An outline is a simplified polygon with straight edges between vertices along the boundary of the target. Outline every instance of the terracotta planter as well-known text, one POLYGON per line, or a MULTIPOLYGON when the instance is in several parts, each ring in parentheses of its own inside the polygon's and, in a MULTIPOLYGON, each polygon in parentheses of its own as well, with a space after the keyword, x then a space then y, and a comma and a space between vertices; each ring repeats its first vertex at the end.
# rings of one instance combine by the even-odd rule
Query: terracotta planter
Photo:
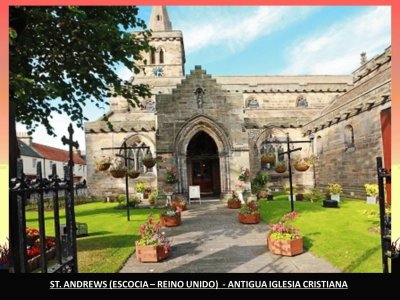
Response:
POLYGON ((260 222, 260 215, 259 213, 255 214, 243 214, 239 213, 239 219, 240 223, 247 224, 256 224, 260 222))
POLYGON ((237 209, 241 208, 241 202, 239 201, 228 201, 227 203, 227 207, 230 209, 237 209))
POLYGON ((303 172, 308 170, 309 169, 309 165, 307 165, 304 161, 300 161, 294 164, 294 168, 298 171, 303 172))
POLYGON ((100 171, 104 171, 108 169, 109 169, 109 168, 111 165, 111 163, 96 163, 96 170, 100 171))
POLYGON ((270 237, 270 233, 267 236, 267 242, 268 248, 271 253, 281 255, 288 256, 292 256, 300 254, 304 252, 303 247, 303 242, 302 238, 295 239, 291 240, 275 240, 270 237))
POLYGON ((136 257, 139 262, 157 262, 166 259, 170 254, 170 249, 168 248, 166 249, 162 246, 140 246, 136 241, 136 252, 135 250, 136 257))
MULTIPOLYGON (((41 254, 27 260, 27 267, 29 272, 31 272, 38 268, 40 268, 40 262, 41 254)), ((54 259, 54 258, 56 254, 56 250, 54 247, 47 250, 46 251, 46 261, 50 261, 50 260, 54 259)))
POLYGON ((269 163, 273 163, 275 160, 275 156, 269 155, 264 155, 262 156, 261 157, 261 162, 265 164, 269 163))
POLYGON ((117 178, 121 178, 125 177, 126 173, 126 171, 124 170, 110 170, 110 173, 112 177, 117 178))
POLYGON ((179 226, 181 223, 181 216, 179 215, 175 216, 171 216, 161 215, 160 216, 161 225, 165 227, 172 227, 179 226))

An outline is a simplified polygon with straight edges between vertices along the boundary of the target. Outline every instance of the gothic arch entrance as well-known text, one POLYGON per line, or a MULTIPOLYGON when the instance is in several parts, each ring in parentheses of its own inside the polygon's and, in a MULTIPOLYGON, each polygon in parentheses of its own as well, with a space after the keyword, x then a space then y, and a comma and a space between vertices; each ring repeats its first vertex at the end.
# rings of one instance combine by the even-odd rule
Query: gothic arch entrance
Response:
POLYGON ((219 196, 221 192, 220 183, 220 174, 218 150, 217 146, 213 139, 204 131, 200 131, 194 135, 190 141, 187 150, 187 164, 189 185, 199 185, 202 197, 207 196, 219 196))
POLYGON ((179 173, 179 191, 187 193, 190 185, 199 185, 202 187, 201 191, 202 195, 221 196, 228 194, 231 189, 230 182, 230 166, 229 157, 231 150, 231 146, 224 129, 213 120, 203 115, 199 115, 187 121, 177 135, 175 142, 175 156, 179 173))

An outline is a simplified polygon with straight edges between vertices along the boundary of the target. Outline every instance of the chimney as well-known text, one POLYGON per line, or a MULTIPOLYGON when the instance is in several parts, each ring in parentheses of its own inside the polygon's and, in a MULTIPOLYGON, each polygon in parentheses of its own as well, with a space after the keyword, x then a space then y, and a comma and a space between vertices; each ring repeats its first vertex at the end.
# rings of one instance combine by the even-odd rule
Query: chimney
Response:
POLYGON ((29 146, 32 146, 32 137, 26 132, 17 132, 17 138, 29 146))

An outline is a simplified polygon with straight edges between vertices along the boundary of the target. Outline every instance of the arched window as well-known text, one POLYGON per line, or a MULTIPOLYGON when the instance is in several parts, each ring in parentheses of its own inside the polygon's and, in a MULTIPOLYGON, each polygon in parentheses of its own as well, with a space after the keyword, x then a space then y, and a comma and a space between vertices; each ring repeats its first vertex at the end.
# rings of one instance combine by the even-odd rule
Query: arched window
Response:
POLYGON ((322 137, 320 136, 319 135, 316 139, 316 152, 318 156, 323 154, 323 150, 322 137))
POLYGON ((150 54, 150 64, 155 64, 155 52, 152 50, 150 54))
POLYGON ((159 63, 162 64, 164 63, 164 51, 161 49, 160 48, 159 55, 159 63))
POLYGON ((305 97, 301 95, 297 98, 296 107, 308 107, 308 103, 305 97))
MULTIPOLYGON (((137 149, 129 149, 128 152, 128 167, 129 169, 133 169, 138 171, 141 173, 145 173, 146 170, 144 165, 143 164, 143 159, 147 154, 151 154, 151 152, 149 148, 139 148, 137 149)), ((140 137, 136 136, 135 136, 131 142, 128 141, 128 146, 131 147, 146 147, 149 146, 145 143, 141 141, 140 137)), ((153 168, 147 168, 147 172, 151 172, 153 168)), ((122 149, 120 154, 124 154, 122 149)))
POLYGON ((250 98, 247 100, 247 104, 246 107, 249 108, 259 108, 259 104, 257 99, 255 98, 250 98))
POLYGON ((156 16, 157 21, 160 21, 161 20, 161 16, 159 15, 156 16))
POLYGON ((352 126, 351 125, 347 125, 345 128, 344 136, 345 148, 346 150, 355 147, 354 140, 354 131, 352 126))

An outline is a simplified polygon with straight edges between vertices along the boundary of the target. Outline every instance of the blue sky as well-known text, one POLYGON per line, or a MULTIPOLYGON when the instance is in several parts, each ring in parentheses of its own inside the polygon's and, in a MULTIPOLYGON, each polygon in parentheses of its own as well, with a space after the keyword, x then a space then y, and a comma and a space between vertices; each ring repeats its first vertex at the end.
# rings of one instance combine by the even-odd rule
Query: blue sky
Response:
MULTIPOLYGON (((351 74, 359 65, 360 53, 366 51, 368 59, 380 53, 391 44, 391 24, 390 7, 358 6, 281 6, 255 6, 245 7, 223 6, 168 6, 168 12, 174 30, 182 30, 186 54, 186 74, 197 65, 201 65, 210 75, 320 75, 329 74, 334 75, 351 74)), ((44 128, 39 128, 33 136, 35 142, 63 148, 60 140, 66 129, 65 124, 69 123, 68 116, 57 116, 52 123, 59 136, 55 138, 48 137, 44 128)), ((89 104, 83 111, 90 120, 98 119, 108 108, 99 109, 89 104)), ((139 17, 148 22, 152 8, 139 6, 139 17)), ((83 130, 76 129, 78 140, 83 150, 85 146, 83 130)), ((120 68, 119 72, 122 77, 127 79, 132 75, 130 70, 120 68)), ((23 130, 23 126, 17 126, 17 130, 23 130)))

